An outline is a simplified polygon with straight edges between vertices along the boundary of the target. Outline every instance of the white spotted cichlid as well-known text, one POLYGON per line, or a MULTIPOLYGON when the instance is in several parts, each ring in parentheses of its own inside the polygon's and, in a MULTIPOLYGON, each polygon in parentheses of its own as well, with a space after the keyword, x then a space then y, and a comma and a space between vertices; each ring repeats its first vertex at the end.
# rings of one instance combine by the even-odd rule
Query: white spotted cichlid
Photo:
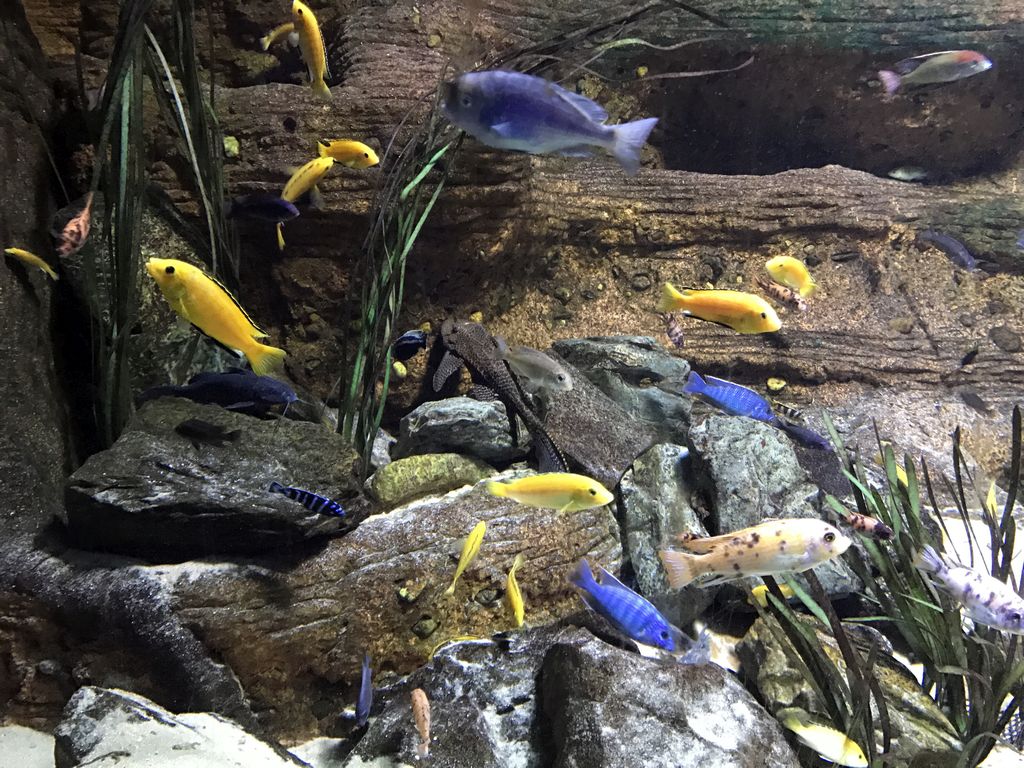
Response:
POLYGON ((50 265, 43 259, 37 255, 21 248, 12 247, 5 249, 4 253, 13 257, 21 261, 27 265, 35 267, 41 270, 48 275, 51 279, 55 281, 59 279, 58 275, 50 265))
POLYGON ((614 497, 604 486, 594 479, 578 474, 554 472, 525 477, 506 483, 491 481, 487 483, 486 490, 493 496, 510 498, 522 504, 535 507, 553 509, 563 512, 574 511, 603 506, 611 502, 614 497))
MULTIPOLYGON (((318 157, 306 163, 295 171, 286 183, 280 196, 286 202, 293 203, 308 193, 313 199, 314 205, 318 205, 319 193, 315 187, 325 174, 333 167, 335 160, 331 157, 318 157)), ((276 225, 278 246, 280 250, 284 249, 285 244, 282 225, 280 222, 276 225)))
POLYGON ((326 57, 326 52, 318 22, 311 9, 299 0, 293 0, 292 7, 292 13, 294 26, 299 38, 299 45, 303 59, 307 66, 311 85, 314 92, 326 98, 331 98, 331 93, 325 81, 325 77, 330 77, 326 57))
POLYGON ((776 282, 787 287, 796 292, 804 299, 815 293, 816 285, 806 265, 800 260, 790 256, 777 256, 767 261, 765 267, 772 279, 776 282))
POLYGON ((260 44, 263 51, 268 51, 270 47, 283 38, 287 38, 288 42, 294 46, 298 45, 298 34, 296 31, 294 22, 286 22, 276 27, 266 35, 260 39, 260 44))
POLYGON ((690 539, 681 545, 688 551, 661 549, 659 554, 666 571, 669 584, 673 589, 681 588, 702 577, 713 576, 710 580, 702 581, 700 586, 708 586, 751 575, 763 576, 805 571, 842 554, 851 545, 852 541, 833 526, 821 520, 810 518, 799 518, 771 521, 719 536, 690 539))
POLYGON ((379 162, 379 158, 373 149, 364 143, 355 140, 345 139, 331 139, 318 141, 318 153, 320 157, 330 157, 346 167, 354 169, 361 169, 376 166, 379 162))
POLYGON ((280 366, 286 354, 284 350, 261 343, 268 335, 258 327, 224 286, 195 266, 179 260, 151 258, 146 262, 146 269, 153 278, 167 301, 177 314, 204 334, 226 347, 245 355, 256 375, 263 375, 280 366))
POLYGON ((517 554, 509 571, 506 584, 506 595, 509 607, 512 613, 517 627, 522 627, 525 617, 525 607, 521 592, 516 577, 516 572, 523 563, 523 559, 522 554, 517 554))
POLYGON ((676 289, 671 283, 665 283, 662 297, 655 310, 659 312, 673 312, 680 311, 685 315, 724 326, 743 334, 758 334, 779 331, 781 323, 774 309, 761 297, 745 292, 726 290, 676 289))
POLYGON ((796 708, 786 708, 779 711, 776 716, 780 723, 795 734, 800 741, 828 761, 847 768, 867 768, 869 763, 861 747, 847 735, 829 726, 816 722, 803 710, 796 708))
POLYGON ((450 595, 454 594, 457 581, 468 566, 476 556, 479 550, 486 531, 486 523, 482 520, 473 529, 465 540, 453 580, 446 592, 446 594, 450 595))

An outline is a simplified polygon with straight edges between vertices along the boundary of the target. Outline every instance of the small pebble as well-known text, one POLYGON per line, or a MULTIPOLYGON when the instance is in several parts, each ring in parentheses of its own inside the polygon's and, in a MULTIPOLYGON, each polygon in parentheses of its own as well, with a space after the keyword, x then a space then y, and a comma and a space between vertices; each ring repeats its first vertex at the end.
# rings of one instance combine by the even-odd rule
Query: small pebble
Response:
POLYGON ((427 43, 428 48, 434 48, 438 47, 441 43, 443 39, 441 35, 437 33, 432 33, 428 36, 427 43))
POLYGON ((477 323, 483 323, 483 314, 480 310, 469 314, 469 321, 477 323))
POLYGON ((638 78, 643 78, 648 74, 649 68, 646 66, 641 65, 636 68, 635 73, 638 78))
POLYGON ((239 156, 240 152, 240 144, 237 138, 233 136, 223 136, 223 143, 224 155, 228 158, 235 158, 239 156))
POLYGON ((645 292, 651 289, 653 285, 653 281, 650 275, 645 272, 639 272, 634 274, 630 281, 630 287, 637 292, 645 292))
POLYGON ((860 254, 856 251, 848 251, 832 254, 831 260, 838 263, 847 262, 858 258, 860 254))
POLYGON ((425 639, 431 636, 436 630, 438 626, 438 621, 428 616, 422 618, 413 625, 412 632, 421 639, 425 639))
POLYGON ((989 336, 993 343, 1001 350, 1008 353, 1014 353, 1020 351, 1022 345, 1020 335, 1005 325, 990 328, 989 336))
POLYGON ((912 332, 915 325, 915 321, 913 317, 899 317, 889 321, 888 326, 891 331, 903 334, 908 334, 912 332))
POLYGON ((491 605, 497 600, 498 596, 497 590, 488 588, 478 591, 474 597, 475 600, 482 605, 491 605))
POLYGON ((406 366, 400 361, 392 361, 392 378, 398 381, 402 381, 407 377, 408 373, 406 366))
POLYGON ((553 293, 554 297, 563 304, 567 304, 571 299, 572 293, 566 286, 558 286, 553 293))
POLYGON ((783 379, 775 377, 770 377, 766 382, 768 390, 772 392, 778 392, 783 390, 787 386, 787 382, 783 379))

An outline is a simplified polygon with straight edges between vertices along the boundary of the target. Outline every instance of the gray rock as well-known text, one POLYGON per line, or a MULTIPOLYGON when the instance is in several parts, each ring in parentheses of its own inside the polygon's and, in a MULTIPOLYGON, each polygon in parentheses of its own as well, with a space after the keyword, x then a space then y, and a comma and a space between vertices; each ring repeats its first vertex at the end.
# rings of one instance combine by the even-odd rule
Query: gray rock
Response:
POLYGON ((83 687, 71 698, 56 729, 55 755, 57 768, 74 768, 87 765, 91 768, 239 768, 294 768, 305 765, 281 748, 262 742, 231 721, 214 714, 194 713, 175 715, 145 698, 125 691, 91 687, 83 687))
POLYGON ((690 423, 690 399, 665 392, 652 384, 665 380, 684 382, 690 370, 689 363, 673 354, 650 336, 613 336, 558 340, 552 344, 552 349, 582 372, 596 386, 629 413, 650 425, 663 441, 680 443, 685 439, 690 423))
POLYGON ((447 453, 443 454, 426 454, 397 459, 378 470, 368 481, 370 493, 385 507, 392 507, 418 497, 442 494, 465 485, 471 485, 496 473, 494 469, 480 460, 458 454, 447 453))
POLYGON ((529 436, 525 429, 519 429, 520 443, 513 442, 508 417, 503 405, 497 401, 479 401, 463 396, 424 403, 401 419, 398 440, 391 453, 394 458, 427 453, 459 453, 477 457, 489 462, 507 463, 527 455, 529 436))
POLYGON ((678 592, 671 592, 656 550, 670 543, 677 534, 688 533, 703 537, 708 533, 690 502, 691 481, 688 470, 688 449, 673 444, 658 444, 642 454, 625 474, 620 484, 620 509, 627 555, 631 564, 638 590, 647 597, 674 623, 684 626, 694 619, 710 602, 714 595, 713 590, 690 587, 678 592))
POLYGON ((249 553, 274 550, 337 531, 344 523, 342 519, 315 514, 288 498, 266 491, 272 480, 321 493, 346 504, 358 486, 352 471, 355 455, 340 436, 314 424, 284 420, 271 422, 176 398, 164 398, 145 404, 112 448, 94 455, 68 479, 65 498, 68 528, 77 546, 161 559, 184 559, 216 553, 249 553), (173 430, 182 420, 195 417, 242 433, 238 441, 221 446, 198 445, 173 430))
POLYGON ((3 756, 5 764, 22 768, 54 768, 54 737, 50 734, 17 725, 0 726, 0 752, 3 756))
POLYGON ((729 765, 744 768, 799 766, 779 725, 728 672, 715 665, 692 666, 647 660, 589 637, 585 642, 559 642, 547 653, 542 670, 543 709, 555 751, 551 765, 557 768, 700 768, 729 765))
POLYGON ((370 462, 371 467, 375 470, 378 470, 392 461, 390 453, 393 445, 397 442, 397 438, 382 429, 378 429, 372 447, 370 462))

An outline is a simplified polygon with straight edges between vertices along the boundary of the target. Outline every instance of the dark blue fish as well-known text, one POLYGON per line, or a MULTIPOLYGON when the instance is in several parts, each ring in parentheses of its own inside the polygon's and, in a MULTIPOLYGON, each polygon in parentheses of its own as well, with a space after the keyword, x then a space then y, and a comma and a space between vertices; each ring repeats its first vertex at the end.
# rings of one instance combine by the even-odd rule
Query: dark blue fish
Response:
POLYGON ((696 396, 730 415, 744 416, 764 422, 770 422, 775 416, 769 402, 749 388, 724 380, 709 376, 704 378, 691 370, 682 391, 687 394, 696 396))
POLYGON ((427 344, 428 335, 424 330, 415 329, 404 333, 392 344, 392 354, 395 359, 399 361, 405 361, 413 357, 421 350, 426 348, 427 344))
POLYGON ((237 442, 241 435, 241 430, 228 430, 224 427, 198 418, 190 418, 179 423, 175 428, 175 432, 191 441, 195 448, 200 442, 211 446, 222 447, 230 442, 237 442))
POLYGON ((282 223, 295 218, 300 215, 298 208, 292 203, 274 194, 255 193, 238 197, 229 202, 226 214, 227 218, 244 218, 255 219, 272 223, 282 223))
POLYGON ((710 635, 706 629, 703 629, 698 637, 680 658, 680 663, 685 664, 698 665, 710 663, 711 653, 711 640, 710 635))
POLYGON ((488 146, 537 154, 556 153, 568 156, 589 156, 594 147, 604 148, 614 156, 629 175, 636 174, 640 163, 640 152, 658 118, 649 118, 618 125, 604 125, 609 115, 602 107, 589 99, 543 78, 511 71, 484 71, 465 73, 443 87, 443 109, 450 121, 488 146))
POLYGON ((365 653, 362 665, 362 670, 360 686, 358 697, 355 709, 355 724, 357 728, 361 728, 367 723, 372 705, 373 693, 370 663, 371 659, 369 653, 365 653))
POLYGON ((833 446, 829 439, 808 428, 786 422, 776 418, 771 423, 788 434, 793 440, 806 447, 818 450, 829 451, 833 451, 833 446))
POLYGON ((342 517, 346 514, 341 505, 331 499, 307 490, 284 486, 275 481, 268 488, 269 492, 279 493, 301 504, 311 512, 342 517))
POLYGON ((1018 238, 1016 242, 1017 248, 1024 250, 1024 230, 1021 230, 1018 234, 1018 238))
POLYGON ((570 578, 571 583, 583 591, 582 598, 587 605, 606 619, 617 629, 635 641, 673 652, 685 646, 686 642, 681 632, 670 624, 650 602, 624 585, 604 569, 600 568, 601 582, 596 581, 587 561, 583 558, 570 578))
POLYGON ((930 245, 937 248, 947 254, 954 263, 964 269, 971 271, 977 269, 977 261, 964 244, 950 235, 934 230, 926 230, 917 234, 915 242, 918 246, 925 245, 930 245))
POLYGON ((230 410, 262 415, 275 406, 286 406, 298 399, 295 393, 288 385, 269 376, 258 376, 250 370, 234 368, 223 372, 205 372, 197 374, 184 386, 158 386, 145 390, 137 399, 137 405, 161 397, 182 397, 198 403, 219 405, 230 410))

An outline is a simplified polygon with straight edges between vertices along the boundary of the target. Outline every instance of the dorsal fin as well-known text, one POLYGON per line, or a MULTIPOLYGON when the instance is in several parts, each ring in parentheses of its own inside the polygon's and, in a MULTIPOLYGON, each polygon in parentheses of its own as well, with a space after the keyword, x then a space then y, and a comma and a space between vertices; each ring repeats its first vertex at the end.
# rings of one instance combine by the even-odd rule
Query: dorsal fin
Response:
POLYGON ((255 329, 256 333, 251 336, 256 339, 268 338, 270 335, 258 326, 230 291, 215 277, 203 271, 204 276, 211 280, 217 287, 221 289, 250 324, 255 329))
POLYGON ((583 114, 589 119, 597 123, 603 123, 608 117, 608 113, 598 104, 592 100, 586 97, 569 90, 553 82, 549 84, 554 90, 556 94, 569 102, 572 106, 583 114))

